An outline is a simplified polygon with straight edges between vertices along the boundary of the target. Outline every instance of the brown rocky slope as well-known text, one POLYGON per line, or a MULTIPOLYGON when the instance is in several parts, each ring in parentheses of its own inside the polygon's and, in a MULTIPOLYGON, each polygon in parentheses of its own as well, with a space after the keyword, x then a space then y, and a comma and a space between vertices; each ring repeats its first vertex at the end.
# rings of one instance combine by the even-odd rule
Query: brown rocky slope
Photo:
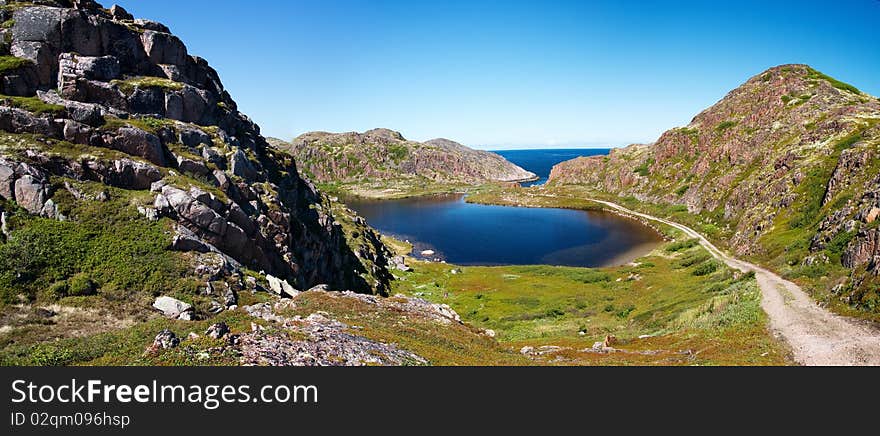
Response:
POLYGON ((300 136, 284 147, 292 153, 300 164, 303 172, 316 183, 339 182, 355 182, 363 180, 384 180, 409 177, 418 178, 440 183, 452 183, 475 184, 497 181, 508 182, 533 179, 536 175, 511 163, 499 155, 485 151, 474 150, 456 142, 445 139, 435 139, 422 143, 405 139, 400 133, 386 129, 375 129, 362 133, 340 133, 312 132, 300 136))
POLYGON ((880 311, 880 297, 876 279, 880 271, 880 232, 877 219, 880 208, 880 100, 804 65, 782 65, 757 75, 694 118, 688 126, 667 131, 654 144, 636 145, 612 151, 611 156, 581 158, 555 166, 548 186, 575 186, 672 210, 682 204, 710 236, 726 244, 735 254, 753 257, 793 279, 802 279, 820 297, 871 312, 880 311))

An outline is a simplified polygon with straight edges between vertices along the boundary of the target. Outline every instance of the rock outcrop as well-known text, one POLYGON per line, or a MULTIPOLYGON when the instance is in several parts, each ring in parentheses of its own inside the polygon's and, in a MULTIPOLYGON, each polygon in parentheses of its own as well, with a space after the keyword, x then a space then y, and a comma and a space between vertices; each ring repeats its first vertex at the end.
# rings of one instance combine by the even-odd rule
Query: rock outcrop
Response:
POLYGON ((652 203, 685 206, 692 213, 699 214, 712 226, 713 236, 726 242, 736 254, 754 256, 791 277, 829 275, 828 287, 849 290, 843 300, 869 310, 880 310, 880 295, 874 286, 880 252, 875 229, 880 206, 880 154, 880 100, 804 65, 784 65, 764 71, 730 93, 713 106, 696 116, 688 126, 667 131, 654 144, 633 146, 612 151, 610 155, 576 159, 555 166, 550 177, 549 186, 574 185, 652 203), (837 287, 841 280, 832 267, 820 272, 819 265, 827 261, 852 270, 848 286, 837 287))
POLYGON ((220 253, 236 265, 280 278, 303 290, 324 282, 334 289, 383 294, 388 288, 387 251, 375 232, 359 221, 344 229, 339 223, 345 208, 334 207, 312 184, 300 177, 292 155, 269 146, 257 125, 240 112, 215 71, 204 59, 191 55, 184 44, 163 24, 135 19, 119 5, 107 10, 92 1, 1 2, 0 21, 12 24, 0 30, 0 54, 6 67, 0 73, 0 197, 14 202, 31 213, 58 219, 78 219, 59 215, 53 196, 67 190, 61 180, 91 181, 125 189, 152 192, 153 206, 140 208, 146 219, 169 219, 179 224, 174 249, 220 253))
POLYGON ((474 150, 458 143, 445 139, 435 139, 422 143, 406 140, 400 133, 386 129, 375 129, 362 133, 339 133, 314 132, 301 135, 288 144, 279 140, 273 140, 277 147, 291 151, 305 174, 314 182, 351 182, 375 180, 392 180, 403 177, 420 177, 433 182, 475 184, 498 181, 505 182, 532 180, 536 175, 511 163, 499 155, 491 152, 474 150))

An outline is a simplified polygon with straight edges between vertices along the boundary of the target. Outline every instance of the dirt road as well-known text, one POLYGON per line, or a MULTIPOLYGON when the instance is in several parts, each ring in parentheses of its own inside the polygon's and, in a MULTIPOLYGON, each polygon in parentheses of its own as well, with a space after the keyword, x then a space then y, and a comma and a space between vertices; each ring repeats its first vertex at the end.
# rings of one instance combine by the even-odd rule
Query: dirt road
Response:
POLYGON ((761 267, 729 256, 697 232, 681 224, 630 210, 614 203, 598 200, 591 200, 628 214, 663 223, 676 228, 697 239, 711 254, 731 267, 744 271, 754 271, 762 293, 762 307, 769 317, 771 330, 786 341, 791 348, 796 362, 803 365, 880 365, 880 330, 859 321, 836 315, 819 306, 800 287, 761 267))

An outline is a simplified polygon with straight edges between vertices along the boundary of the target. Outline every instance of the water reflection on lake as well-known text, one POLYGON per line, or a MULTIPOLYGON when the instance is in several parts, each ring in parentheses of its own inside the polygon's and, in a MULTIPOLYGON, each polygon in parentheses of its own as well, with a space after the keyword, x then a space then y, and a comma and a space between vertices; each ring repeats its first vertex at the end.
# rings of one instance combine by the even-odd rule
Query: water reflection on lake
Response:
POLYGON ((529 208, 467 204, 462 195, 442 195, 395 200, 342 199, 353 209, 366 219, 369 224, 382 232, 414 243, 416 255, 425 249, 437 252, 433 256, 457 265, 522 265, 539 264, 590 267, 610 266, 623 264, 648 253, 663 240, 656 232, 636 221, 606 212, 581 211, 561 209, 529 208))

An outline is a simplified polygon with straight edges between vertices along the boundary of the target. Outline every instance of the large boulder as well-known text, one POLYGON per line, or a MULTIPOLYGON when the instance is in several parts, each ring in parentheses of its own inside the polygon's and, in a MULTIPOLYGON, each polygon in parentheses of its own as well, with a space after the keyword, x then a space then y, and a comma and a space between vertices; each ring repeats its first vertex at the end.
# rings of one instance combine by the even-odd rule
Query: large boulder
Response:
POLYGON ((6 200, 14 200, 14 185, 15 177, 13 164, 0 159, 0 197, 6 200))
POLYGON ((108 175, 108 183, 114 186, 135 190, 145 190, 150 188, 153 183, 162 179, 162 174, 159 169, 152 165, 127 159, 120 159, 114 161, 112 166, 108 175))
POLYGON ((181 65, 185 65, 188 58, 187 50, 184 44, 177 37, 167 33, 150 30, 146 30, 141 35, 141 40, 145 51, 151 62, 155 64, 181 65))
POLYGON ((16 180, 14 185, 15 199, 17 203, 29 212, 33 214, 40 214, 43 210, 48 192, 45 184, 41 180, 31 175, 27 174, 16 180))
POLYGON ((0 106, 0 130, 13 133, 26 133, 35 134, 53 137, 60 137, 62 133, 63 123, 45 117, 32 114, 26 110, 5 106, 0 106))
POLYGON ((141 157, 156 165, 163 166, 167 165, 164 149, 160 140, 157 136, 140 129, 132 127, 123 127, 113 133, 105 135, 104 140, 109 147, 123 152, 133 156, 141 157))
POLYGON ((80 77, 92 80, 108 81, 119 78, 121 74, 121 69, 118 59, 113 56, 102 56, 96 57, 82 56, 72 53, 64 53, 59 56, 59 82, 63 87, 63 81, 65 77, 80 77))
POLYGON ((135 18, 122 7, 116 4, 114 4, 109 10, 111 17, 115 20, 124 20, 128 21, 133 20, 135 18))
POLYGON ((224 235, 228 224, 224 218, 208 206, 200 202, 194 198, 187 192, 172 186, 166 186, 162 188, 162 196, 166 199, 169 206, 176 212, 178 216, 191 223, 203 231, 207 231, 216 235, 224 235))
POLYGON ((258 174, 252 163, 250 161, 247 156, 241 149, 237 149, 230 158, 230 166, 234 174, 250 182, 255 180, 258 174))
POLYGON ((153 302, 153 307, 162 312, 165 317, 173 318, 191 320, 194 311, 193 307, 189 304, 174 298, 166 296, 160 296, 153 302))

